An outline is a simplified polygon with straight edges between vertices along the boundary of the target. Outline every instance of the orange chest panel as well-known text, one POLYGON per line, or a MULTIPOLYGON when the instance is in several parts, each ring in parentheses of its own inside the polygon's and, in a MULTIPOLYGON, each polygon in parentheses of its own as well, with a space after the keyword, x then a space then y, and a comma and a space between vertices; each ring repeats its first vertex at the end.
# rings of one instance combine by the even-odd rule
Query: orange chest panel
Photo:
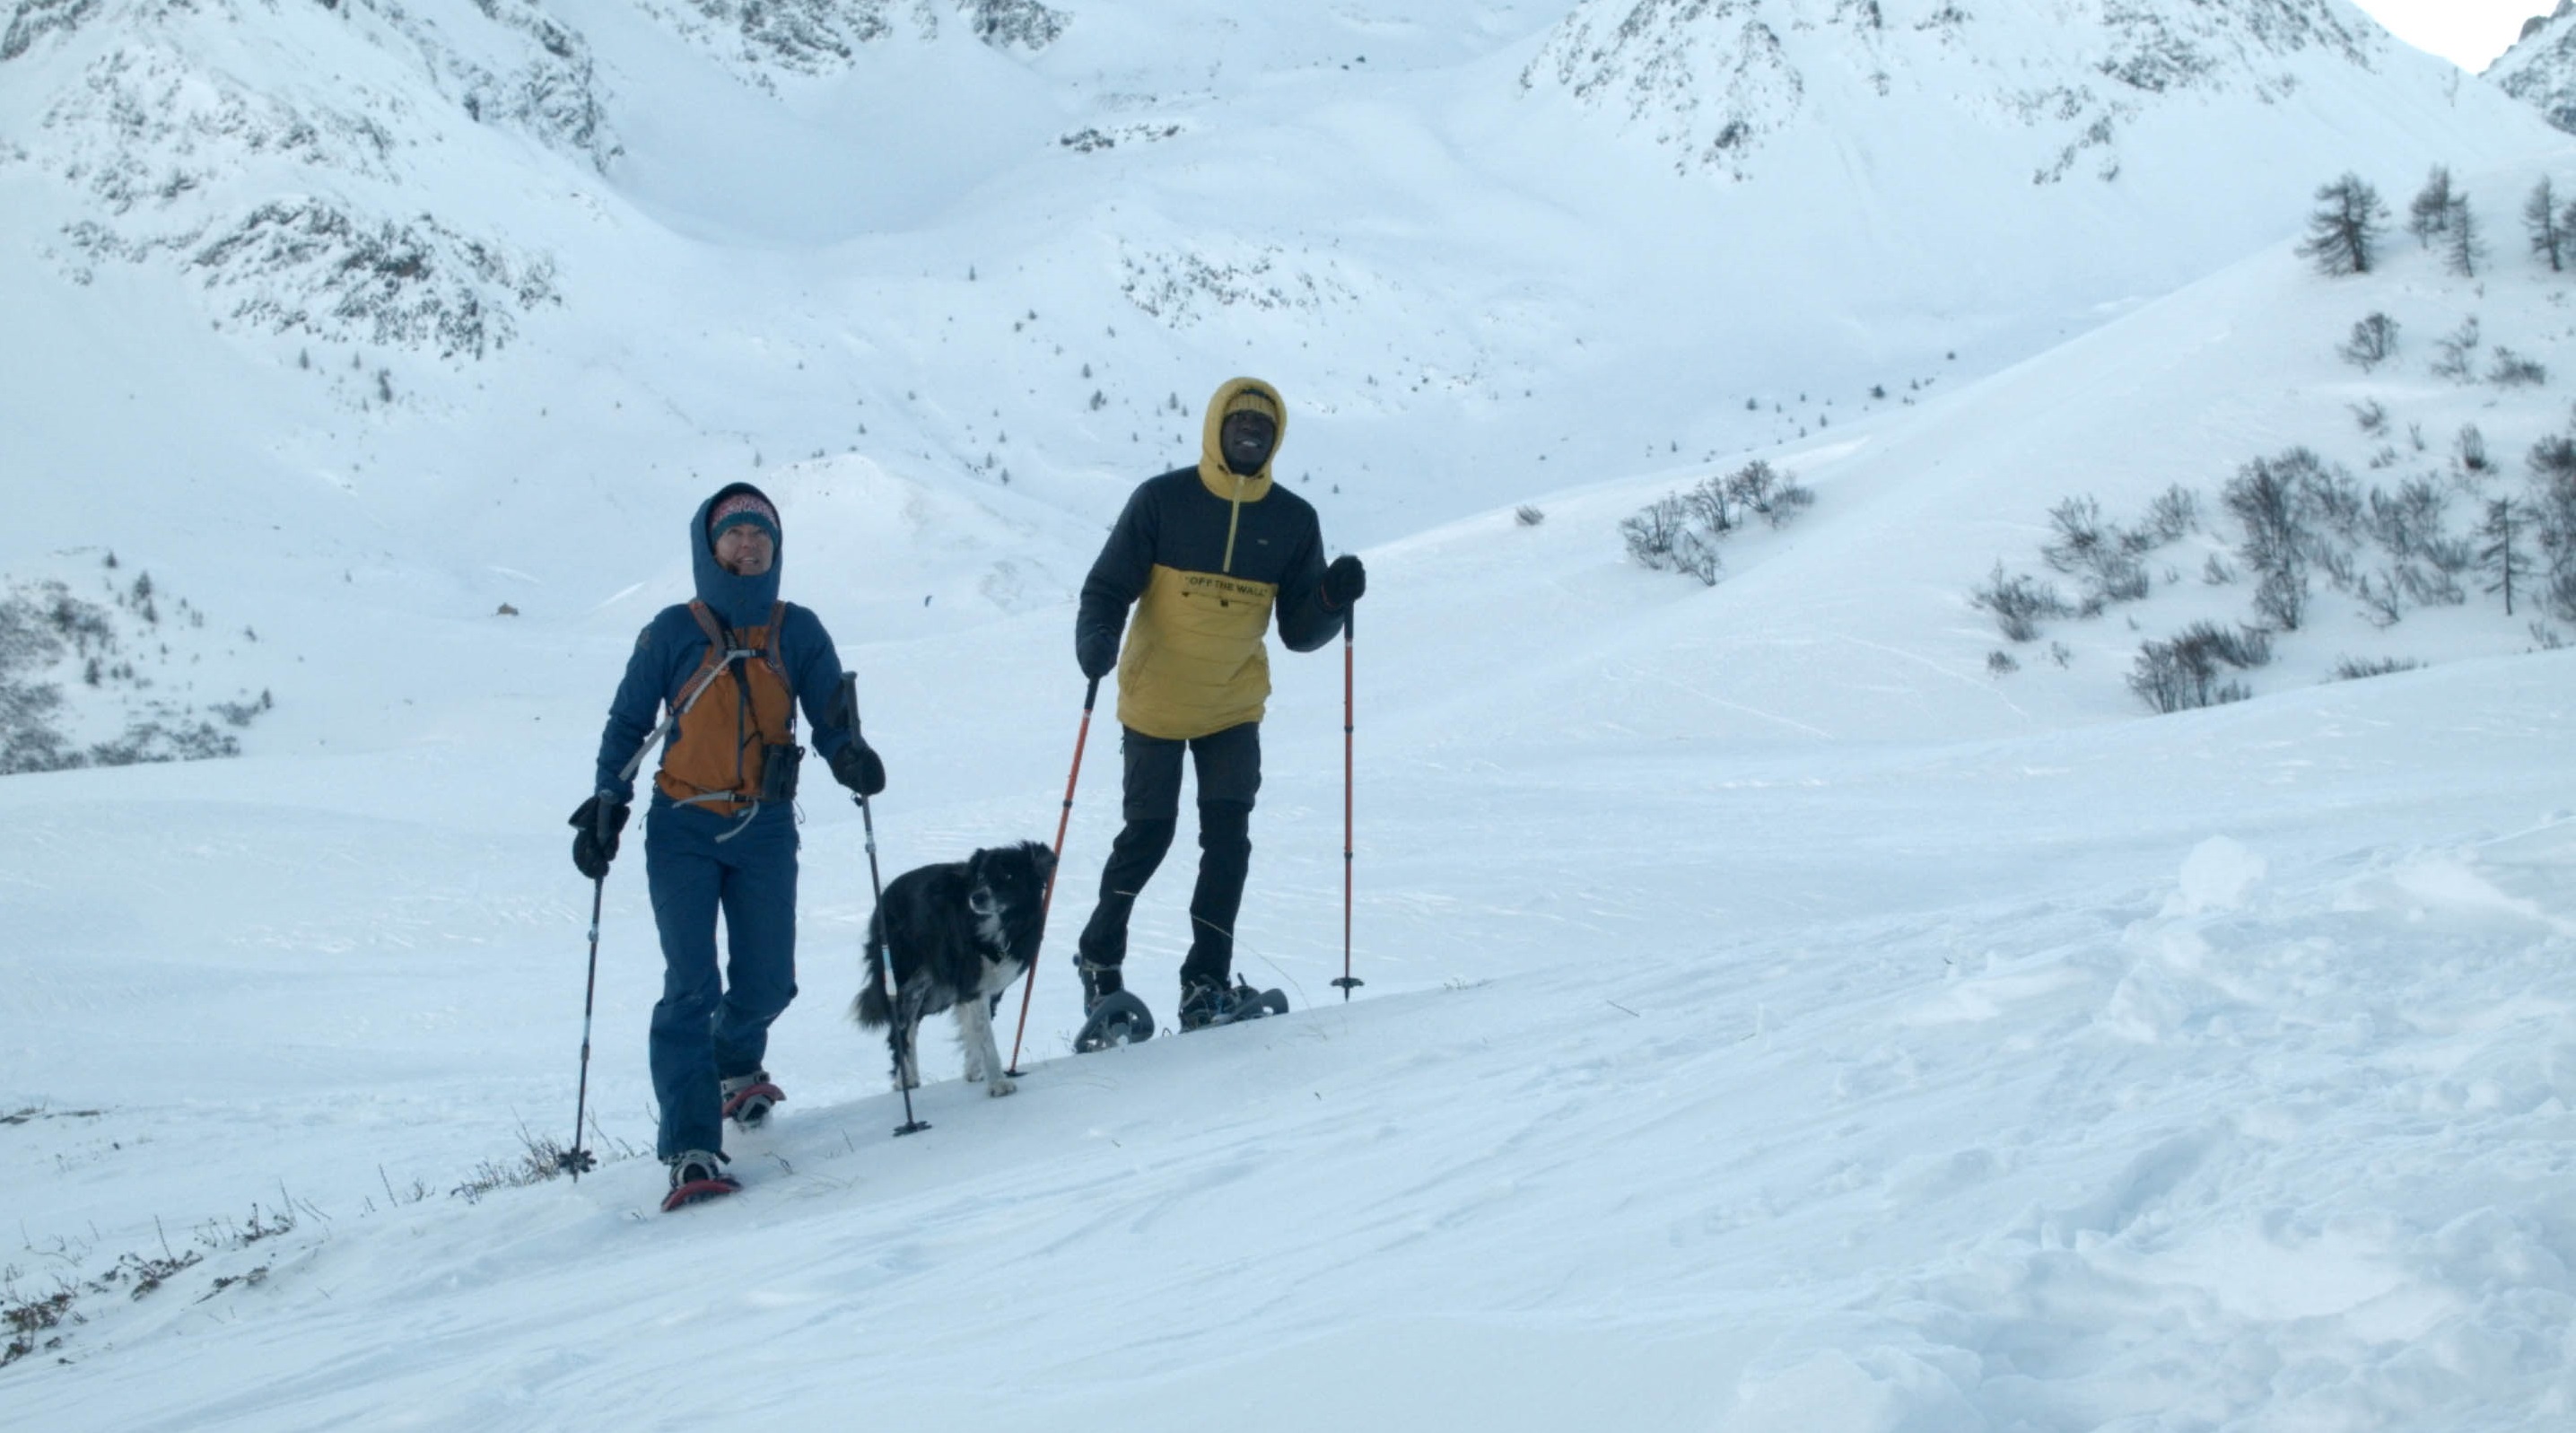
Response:
POLYGON ((704 690, 679 718, 656 778, 661 789, 676 801, 728 792, 749 800, 761 790, 765 747, 793 742, 793 694, 784 673, 776 661, 767 628, 757 627, 734 631, 735 648, 752 653, 723 663, 723 649, 711 646, 707 658, 691 675, 684 692, 706 682, 704 690), (709 663, 723 667, 708 681, 709 663))

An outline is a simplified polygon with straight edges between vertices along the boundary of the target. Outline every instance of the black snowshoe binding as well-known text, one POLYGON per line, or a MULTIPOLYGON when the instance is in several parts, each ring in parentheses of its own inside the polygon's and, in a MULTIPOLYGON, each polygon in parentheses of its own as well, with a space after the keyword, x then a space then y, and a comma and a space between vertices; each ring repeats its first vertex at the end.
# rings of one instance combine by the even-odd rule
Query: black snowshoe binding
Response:
POLYGON ((738 1192, 741 1183, 723 1169, 729 1158, 720 1152, 688 1151, 669 1161, 671 1186, 661 1207, 666 1213, 692 1204, 738 1192))
POLYGON ((1284 993, 1277 989, 1257 991, 1239 978, 1231 989, 1223 984, 1193 984, 1185 986, 1179 1011, 1179 1028, 1184 1032, 1288 1013, 1289 1006, 1284 993))
POLYGON ((1148 1040, 1154 1033, 1154 1020, 1148 1007, 1137 997, 1122 990, 1103 995, 1092 1007, 1088 1019, 1075 1036, 1074 1047, 1077 1053, 1089 1053, 1148 1040))
POLYGON ((745 1130, 755 1130, 764 1127, 774 1105, 785 1099, 783 1092, 763 1069, 747 1075, 725 1078, 720 1085, 723 1118, 732 1120, 745 1130))
POLYGON ((1117 967, 1076 961, 1082 984, 1087 1019, 1073 1040, 1076 1053, 1090 1053, 1150 1039, 1155 1031, 1150 1009, 1137 997, 1124 991, 1122 975, 1117 967))

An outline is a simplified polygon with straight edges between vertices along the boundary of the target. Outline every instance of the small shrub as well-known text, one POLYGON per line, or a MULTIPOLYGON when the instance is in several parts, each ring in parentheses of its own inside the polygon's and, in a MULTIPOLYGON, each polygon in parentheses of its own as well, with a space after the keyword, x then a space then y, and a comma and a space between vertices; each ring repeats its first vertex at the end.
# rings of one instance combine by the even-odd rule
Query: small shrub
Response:
POLYGON ((1619 528, 1631 557, 1652 570, 1671 570, 1674 544, 1686 527, 1687 515, 1682 499, 1668 494, 1621 521, 1619 528))
POLYGON ((1523 505, 1516 508, 1515 517, 1517 525, 1524 527, 1534 527, 1544 522, 1546 514, 1540 509, 1531 505, 1523 505))
POLYGON ((512 1162, 482 1161, 472 1175, 450 1191, 451 1197, 462 1197, 470 1205, 498 1189, 527 1187, 553 1179, 564 1172, 566 1149, 558 1140, 533 1135, 523 1128, 519 1132, 523 1147, 520 1157, 512 1162))
POLYGON ((9 1330, 8 1342, 0 1348, 0 1368, 35 1353, 38 1349, 58 1346, 61 1339, 49 1333, 67 1320, 82 1322, 81 1316, 73 1312, 71 1306, 77 1291, 73 1286, 63 1285, 51 1294, 30 1299, 11 1292, 0 1309, 9 1330))
POLYGON ((2105 606, 2140 600, 2149 595, 2152 584, 2150 573, 2144 563, 2129 554, 2123 553, 2110 556, 2097 566, 2094 586, 2088 587, 2088 597, 2097 597, 2105 606))
POLYGON ((2138 531, 2152 538, 2156 545, 2168 544, 2200 528, 2202 519, 2198 493, 2174 483, 2151 502, 2145 519, 2138 531))
POLYGON ((1696 577, 1708 586, 1716 585, 1722 565, 1715 538, 1704 529, 1686 528, 1676 537, 1672 557, 1674 570, 1696 577))
POLYGON ((2483 339, 2478 320, 2473 315, 2465 320, 2461 328, 2436 342, 2439 355, 2431 368, 2434 375, 2464 383, 2475 383, 2473 358, 2483 339))
POLYGON ((2242 700, 2252 694, 2244 685, 2225 676, 2227 670, 2245 670, 2267 664, 2272 654, 2268 634, 2252 629, 2228 629, 2203 621, 2168 640, 2143 643, 2128 681, 2130 688, 2155 711, 2166 714, 2242 700))
POLYGON ((1794 475, 1774 469, 1767 461, 1756 459, 1723 480, 1723 493, 1734 503, 1763 517, 1774 527, 1781 527, 1813 503, 1814 493, 1797 482, 1794 475))
POLYGON ((2338 660, 2334 673, 2334 680, 2359 680, 2422 668, 2424 664, 2418 660, 2401 658, 2371 659, 2358 659, 2347 657, 2338 660))
POLYGON ((1999 560, 1986 584, 1971 591, 1972 606, 1992 613, 2005 637, 2015 642, 2029 642, 2039 636, 2038 620, 2069 615, 2072 609, 2051 585, 2026 575, 2008 575, 1999 560))
POLYGON ((2018 671, 2021 664, 2009 653, 1999 648, 1990 652, 1986 662, 1986 668, 1991 676, 2000 677, 2018 671))
POLYGON ((2472 423, 2462 427, 2455 441, 2453 458, 2463 474, 2486 475, 2494 470, 2482 432, 2472 423))
POLYGON ((2375 312, 2355 323, 2348 338, 2338 349, 2339 355, 2367 373, 2394 355, 2397 350, 2400 326, 2385 314, 2375 312))
POLYGON ((2548 376, 2546 366, 2517 354, 2512 349, 2499 346, 2494 352, 2488 379, 2491 383, 2506 387, 2531 387, 2545 385, 2548 376))
POLYGON ((2106 534, 2098 502, 2089 496, 2066 498, 2050 510, 2049 516, 2056 536, 2042 545, 2041 555, 2051 568, 2061 573, 2072 574, 2091 568, 2098 554, 2113 544, 2113 536, 2106 534))
MULTIPOLYGON (((1774 527, 1781 526, 1812 503, 1813 493, 1762 460, 1755 460, 1733 474, 1709 477, 1683 492, 1666 495, 1622 521, 1619 527, 1630 555, 1649 569, 1685 572, 1713 586, 1722 567, 1718 545, 1724 537, 1744 525, 1747 513, 1762 516, 1774 527)), ((1522 522, 1532 524, 1537 509, 1524 508, 1522 522)))
POLYGON ((2447 498, 2440 487, 2430 481, 2418 479, 2401 484, 2394 494, 2375 488, 2370 491, 2367 526, 2372 537, 2393 556, 2403 560, 2417 555, 2442 537, 2447 498))
POLYGON ((2308 592, 2307 580, 2303 570, 2266 571, 2258 582, 2254 603, 2256 613, 2275 630, 2296 631, 2303 620, 2308 592))
POLYGON ((2384 405, 2374 400, 2350 406, 2361 432, 2366 435, 2377 436, 2384 434, 2387 430, 2388 412, 2384 405))
POLYGON ((2363 617, 2375 627, 2382 629, 2395 625, 2402 617, 2403 604, 2399 581, 2394 575, 2383 569, 2376 579, 2367 575, 2361 577, 2355 587, 2356 595, 2363 604, 2363 617))

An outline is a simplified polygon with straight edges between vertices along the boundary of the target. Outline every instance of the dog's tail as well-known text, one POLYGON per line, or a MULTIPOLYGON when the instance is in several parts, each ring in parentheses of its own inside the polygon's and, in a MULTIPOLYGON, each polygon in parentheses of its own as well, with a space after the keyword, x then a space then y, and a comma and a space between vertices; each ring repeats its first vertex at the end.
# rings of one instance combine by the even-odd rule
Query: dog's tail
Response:
POLYGON ((850 1012, 852 1018, 865 1028, 881 1028, 891 1024, 892 1013, 884 988, 883 911, 871 915, 865 954, 865 978, 862 989, 852 1002, 850 1012))

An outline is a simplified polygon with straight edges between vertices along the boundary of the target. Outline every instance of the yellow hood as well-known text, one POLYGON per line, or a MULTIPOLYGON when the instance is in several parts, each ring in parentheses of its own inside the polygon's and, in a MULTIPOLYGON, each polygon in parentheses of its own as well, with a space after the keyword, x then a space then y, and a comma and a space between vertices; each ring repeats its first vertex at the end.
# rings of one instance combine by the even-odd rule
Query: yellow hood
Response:
POLYGON ((1258 379, 1239 377, 1222 384, 1208 405, 1203 424, 1202 452, 1198 464, 1199 478, 1212 494, 1232 502, 1258 502, 1268 495, 1278 448, 1284 445, 1286 422, 1285 404, 1275 388, 1258 379), (1230 413, 1247 409, 1267 412, 1279 428, 1271 461, 1254 475, 1239 478, 1224 462, 1218 435, 1223 419, 1230 413))

